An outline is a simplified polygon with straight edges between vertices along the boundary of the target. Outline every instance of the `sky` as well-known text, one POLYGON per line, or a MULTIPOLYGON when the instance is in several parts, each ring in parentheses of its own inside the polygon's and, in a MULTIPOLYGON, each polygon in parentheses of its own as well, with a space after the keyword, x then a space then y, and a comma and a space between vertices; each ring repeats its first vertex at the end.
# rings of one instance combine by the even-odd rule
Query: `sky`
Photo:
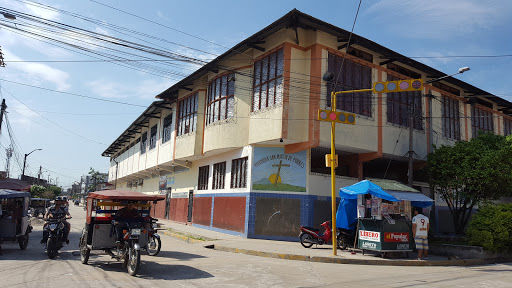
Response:
MULTIPOLYGON (((6 170, 6 150, 11 144, 15 152, 10 162, 10 176, 17 179, 21 174, 24 155, 33 152, 27 157, 26 174, 35 177, 42 166, 42 177, 66 189, 92 168, 106 173, 109 167, 109 158, 100 155, 154 100, 155 96, 194 71, 202 65, 270 24, 295 8, 302 12, 349 31, 352 29, 360 0, 314 1, 185 1, 153 0, 149 1, 109 0, 52 1, 0 0, 0 9, 42 18, 67 25, 74 31, 78 28, 113 37, 136 43, 139 51, 119 45, 100 43, 90 36, 80 38, 71 32, 40 24, 20 16, 13 20, 0 16, 0 43, 6 67, 0 67, 0 96, 6 100, 7 108, 0 135, 0 170, 6 170), (20 29, 39 33, 71 43, 74 47, 21 32, 20 29), (167 60, 163 61, 107 61, 103 53, 131 60, 167 60), (166 57, 154 55, 163 51, 166 57)), ((362 0, 354 27, 354 33, 448 74, 456 73, 460 67, 471 67, 470 71, 455 77, 512 102, 512 89, 508 85, 512 80, 512 49, 510 28, 512 24, 512 0, 429 0, 362 0)))

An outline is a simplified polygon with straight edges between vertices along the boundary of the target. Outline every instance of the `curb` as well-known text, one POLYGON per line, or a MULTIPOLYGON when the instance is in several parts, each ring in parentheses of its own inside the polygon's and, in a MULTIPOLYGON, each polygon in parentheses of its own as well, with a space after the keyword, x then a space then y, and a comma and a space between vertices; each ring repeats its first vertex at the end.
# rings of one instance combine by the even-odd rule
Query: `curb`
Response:
POLYGON ((212 245, 212 249, 220 251, 243 254, 263 257, 281 259, 302 261, 326 263, 343 264, 369 265, 392 266, 472 266, 490 264, 509 262, 511 259, 476 259, 454 260, 430 261, 404 260, 388 260, 388 261, 368 259, 352 259, 332 257, 310 256, 269 252, 235 248, 218 245, 212 245))
MULTIPOLYGON (((506 259, 502 258, 494 259, 466 259, 452 260, 430 261, 404 260, 387 260, 387 261, 371 259, 350 259, 338 257, 307 256, 303 255, 289 254, 272 252, 268 252, 230 247, 229 247, 216 244, 205 247, 219 251, 271 258, 280 259, 322 263, 345 264, 368 265, 393 266, 471 266, 491 264, 512 262, 512 259, 506 259)), ((164 231, 164 234, 185 242, 191 244, 205 243, 215 239, 207 240, 199 240, 180 234, 169 231, 164 231)))
POLYGON ((168 231, 164 231, 164 235, 167 235, 172 237, 190 244, 204 243, 205 241, 192 238, 191 237, 176 233, 175 233, 168 231))

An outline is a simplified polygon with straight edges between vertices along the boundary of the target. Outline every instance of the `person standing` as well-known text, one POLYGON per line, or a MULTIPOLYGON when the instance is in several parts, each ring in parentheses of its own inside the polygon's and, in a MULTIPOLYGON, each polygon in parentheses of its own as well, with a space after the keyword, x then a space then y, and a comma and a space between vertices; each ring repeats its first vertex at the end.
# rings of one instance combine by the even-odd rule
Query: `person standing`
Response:
POLYGON ((421 260, 423 255, 425 260, 428 260, 428 233, 430 226, 429 222, 429 218, 421 213, 421 209, 419 207, 413 211, 415 215, 412 220, 412 228, 413 236, 416 246, 417 251, 418 249, 418 256, 417 260, 421 260))

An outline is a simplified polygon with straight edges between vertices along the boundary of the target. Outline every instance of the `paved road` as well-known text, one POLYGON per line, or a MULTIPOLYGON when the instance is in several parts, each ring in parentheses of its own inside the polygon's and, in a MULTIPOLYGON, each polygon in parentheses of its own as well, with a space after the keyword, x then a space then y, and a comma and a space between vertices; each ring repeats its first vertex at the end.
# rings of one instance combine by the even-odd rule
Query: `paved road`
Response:
POLYGON ((137 277, 130 277, 122 267, 120 262, 115 262, 105 255, 91 256, 88 266, 79 262, 78 241, 84 221, 84 212, 81 207, 71 206, 72 217, 71 244, 63 249, 55 260, 48 259, 39 241, 42 236, 42 224, 34 221, 34 228, 27 251, 21 251, 15 243, 3 244, 4 255, 0 257, 0 287, 70 287, 74 288, 83 287, 101 288, 106 287, 291 287, 471 287, 512 287, 512 264, 491 265, 474 267, 411 267, 348 265, 283 260, 223 252, 204 248, 202 244, 188 244, 164 235, 162 252, 156 257, 142 256, 143 263, 137 277))

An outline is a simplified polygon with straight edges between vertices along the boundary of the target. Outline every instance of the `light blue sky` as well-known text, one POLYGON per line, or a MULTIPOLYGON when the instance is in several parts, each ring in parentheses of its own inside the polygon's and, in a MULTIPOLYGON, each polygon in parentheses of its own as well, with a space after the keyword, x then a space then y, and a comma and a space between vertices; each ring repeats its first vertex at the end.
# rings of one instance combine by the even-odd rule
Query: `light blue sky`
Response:
MULTIPOLYGON (((58 177, 58 183, 66 188, 81 175, 87 173, 90 167, 105 172, 109 169, 108 159, 100 155, 154 99, 156 95, 195 69, 193 65, 180 63, 167 68, 180 75, 168 77, 157 76, 105 62, 11 62, 16 61, 70 61, 95 60, 89 56, 44 43, 12 32, 0 26, 0 43, 7 66, 0 69, 1 96, 6 99, 9 122, 17 142, 16 151, 19 157, 11 159, 11 176, 19 177, 24 154, 37 148, 43 148, 28 156, 27 174, 35 177, 41 164, 45 179, 58 177), (21 83, 59 91, 145 106, 139 107, 106 102, 19 85, 12 82, 21 83)), ((14 10, 143 44, 140 39, 151 42, 148 46, 159 47, 198 59, 211 59, 273 22, 294 8, 331 24, 350 31, 359 2, 355 0, 319 1, 141 1, 116 0, 72 1, 41 0, 43 4, 164 39, 167 42, 142 37, 135 39, 100 26, 62 13, 39 8, 16 0, 0 0, 0 7, 14 10), (104 6, 99 2, 153 21, 158 25, 104 6)), ((512 57, 468 58, 443 56, 480 56, 511 55, 512 0, 443 0, 420 1, 416 0, 363 0, 354 33, 409 57, 443 57, 441 58, 414 58, 447 74, 455 73, 460 67, 469 66, 472 70, 456 77, 477 87, 511 101, 512 90, 507 84, 512 83, 512 57)), ((0 170, 4 169, 6 160, 5 149, 11 141, 4 121, 0 141, 0 170)), ((1 17, 0 24, 18 23, 18 27, 22 27, 22 18, 12 21, 1 17)))

